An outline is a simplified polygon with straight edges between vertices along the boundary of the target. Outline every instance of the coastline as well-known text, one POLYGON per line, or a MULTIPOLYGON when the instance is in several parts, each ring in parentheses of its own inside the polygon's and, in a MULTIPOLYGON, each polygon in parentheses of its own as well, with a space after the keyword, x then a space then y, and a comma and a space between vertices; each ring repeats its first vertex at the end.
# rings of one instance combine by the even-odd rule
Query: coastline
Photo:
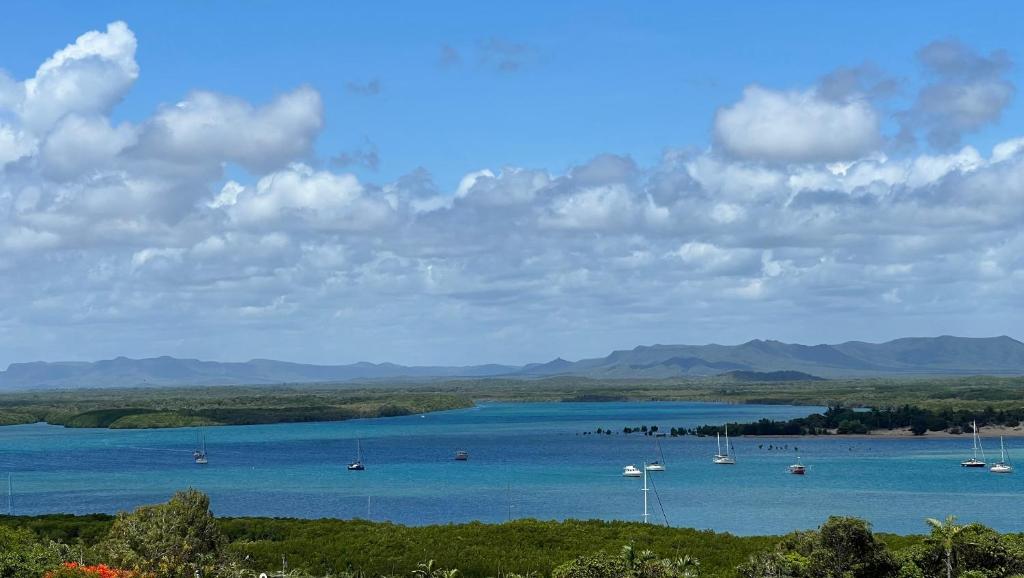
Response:
MULTIPOLYGON (((745 435, 736 437, 751 438, 778 439, 823 437, 828 438, 891 438, 895 439, 904 438, 932 439, 937 438, 965 438, 970 439, 970 432, 955 434, 945 431, 929 431, 925 434, 918 436, 913 434, 909 428, 895 428, 893 429, 877 429, 865 434, 839 434, 834 432, 823 435, 804 434, 796 435, 745 435)), ((987 426, 979 428, 979 436, 984 439, 1001 437, 1010 438, 1024 438, 1024 426, 1011 427, 1005 426, 987 426)))

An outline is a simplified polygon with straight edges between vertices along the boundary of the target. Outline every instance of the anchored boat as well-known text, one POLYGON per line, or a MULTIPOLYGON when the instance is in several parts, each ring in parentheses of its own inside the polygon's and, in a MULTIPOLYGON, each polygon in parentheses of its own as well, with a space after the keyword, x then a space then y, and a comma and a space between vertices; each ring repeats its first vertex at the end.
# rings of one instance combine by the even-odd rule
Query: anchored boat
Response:
POLYGON ((725 450, 723 454, 720 435, 716 433, 718 451, 713 458, 713 463, 724 465, 733 465, 736 463, 734 457, 730 455, 730 446, 727 425, 725 426, 725 450))
POLYGON ((361 443, 359 439, 357 439, 357 459, 353 462, 348 465, 347 469, 351 471, 361 471, 366 469, 362 462, 361 455, 361 443))
POLYGON ((201 432, 199 435, 200 439, 198 440, 197 447, 193 452, 193 457, 196 464, 203 465, 208 464, 208 459, 205 441, 205 433, 201 432))
POLYGON ((994 473, 1013 473, 1013 466, 1010 464, 1006 453, 1002 436, 1000 436, 1000 460, 990 468, 990 471, 994 473))
POLYGON ((984 453, 978 433, 976 422, 972 422, 972 431, 973 453, 972 458, 961 462, 961 467, 981 468, 985 466, 986 464, 984 457, 984 453), (981 455, 981 459, 979 459, 979 451, 981 455))

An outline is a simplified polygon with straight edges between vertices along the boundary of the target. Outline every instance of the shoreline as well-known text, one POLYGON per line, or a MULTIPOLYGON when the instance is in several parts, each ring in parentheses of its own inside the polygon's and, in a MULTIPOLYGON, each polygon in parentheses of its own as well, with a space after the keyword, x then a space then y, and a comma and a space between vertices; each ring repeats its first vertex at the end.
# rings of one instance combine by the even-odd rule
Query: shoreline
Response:
MULTIPOLYGON (((868 434, 842 434, 834 433, 819 435, 806 434, 794 435, 745 435, 736 437, 759 439, 844 438, 872 438, 876 439, 883 438, 906 438, 929 439, 941 438, 945 439, 954 438, 965 438, 970 439, 970 432, 955 434, 945 431, 929 431, 922 435, 914 435, 909 428, 871 430, 868 434)), ((979 429, 979 435, 982 439, 999 437, 1014 438, 1024 438, 1024 426, 1011 427, 1007 426, 988 426, 979 429)))

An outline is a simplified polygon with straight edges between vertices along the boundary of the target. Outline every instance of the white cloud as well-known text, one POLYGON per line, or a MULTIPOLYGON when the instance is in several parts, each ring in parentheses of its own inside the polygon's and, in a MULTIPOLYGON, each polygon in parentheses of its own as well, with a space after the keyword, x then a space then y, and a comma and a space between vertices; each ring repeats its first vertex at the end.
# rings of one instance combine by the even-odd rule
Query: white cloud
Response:
POLYGON ((36 144, 35 139, 23 132, 1 122, 0 123, 0 171, 7 164, 18 160, 34 153, 36 148, 36 144))
POLYGON ((740 101, 731 106, 720 109, 715 116, 714 131, 716 141, 723 149, 740 158, 776 162, 820 162, 855 159, 874 150, 881 142, 878 115, 866 100, 856 98, 839 102, 822 98, 814 90, 781 92, 753 85, 746 88, 740 101))
POLYGON ((40 159, 44 171, 51 176, 63 179, 72 178, 86 172, 98 172, 109 168, 118 155, 126 148, 134 143, 136 138, 135 130, 126 123, 112 128, 107 118, 99 116, 84 117, 76 114, 72 114, 63 118, 48 135, 41 148, 40 159))
POLYGON ((106 112, 124 96, 138 77, 139 70, 135 61, 136 37, 124 22, 115 22, 108 25, 105 32, 93 31, 83 34, 72 44, 57 52, 37 69, 35 76, 25 81, 19 111, 27 126, 39 135, 68 113, 92 114, 106 112))
POLYGON ((287 169, 270 174, 260 179, 253 188, 239 190, 235 187, 226 188, 211 205, 223 205, 234 221, 242 225, 254 225, 285 222, 294 218, 320 228, 336 230, 370 230, 387 224, 393 216, 393 210, 387 202, 368 195, 356 177, 350 174, 335 174, 325 171, 315 171, 306 165, 296 164, 287 169))
POLYGON ((242 100, 207 92, 196 92, 175 106, 165 107, 148 123, 142 137, 142 145, 148 154, 180 162, 233 161, 253 170, 262 171, 278 168, 309 151, 313 141, 322 127, 322 104, 319 94, 311 88, 303 87, 279 97, 264 107, 255 107, 242 100))

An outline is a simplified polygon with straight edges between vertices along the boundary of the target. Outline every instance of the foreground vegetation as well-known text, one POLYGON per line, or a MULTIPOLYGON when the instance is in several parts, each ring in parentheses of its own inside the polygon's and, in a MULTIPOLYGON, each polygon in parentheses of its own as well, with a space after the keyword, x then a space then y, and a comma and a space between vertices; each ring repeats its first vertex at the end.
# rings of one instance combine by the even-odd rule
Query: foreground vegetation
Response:
POLYGON ((419 390, 402 392, 314 386, 219 387, 89 390, 57 391, 0 395, 0 425, 45 421, 51 424, 70 427, 113 428, 148 428, 261 424, 287 422, 338 421, 349 419, 407 415, 470 407, 474 404, 470 398, 462 395, 419 390))
POLYGON ((192 578, 198 570, 204 578, 275 574, 286 560, 289 576, 452 578, 518 577, 587 578, 785 577, 798 578, 999 578, 1024 575, 1024 534, 1001 534, 978 524, 959 525, 954 518, 927 521, 928 536, 875 535, 866 522, 852 518, 830 518, 818 530, 792 533, 782 537, 740 537, 712 532, 621 522, 585 521, 548 522, 523 520, 498 525, 472 524, 417 527, 362 521, 243 518, 214 519, 206 496, 193 490, 176 494, 169 502, 116 516, 80 516, 0 517, 0 577, 33 578, 192 578))

